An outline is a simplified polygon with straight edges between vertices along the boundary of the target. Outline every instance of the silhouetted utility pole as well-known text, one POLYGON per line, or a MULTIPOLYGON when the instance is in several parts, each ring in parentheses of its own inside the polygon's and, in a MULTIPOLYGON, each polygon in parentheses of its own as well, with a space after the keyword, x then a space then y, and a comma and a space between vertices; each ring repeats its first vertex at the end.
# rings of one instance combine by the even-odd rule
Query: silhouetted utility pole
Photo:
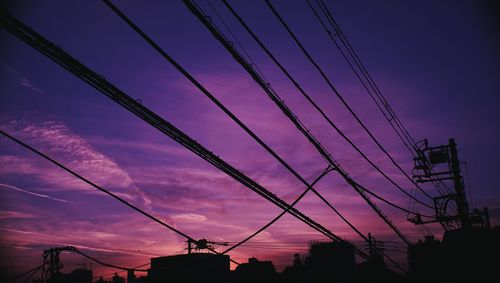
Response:
POLYGON ((462 229, 470 229, 471 225, 470 223, 468 202, 466 198, 464 185, 463 178, 461 175, 460 164, 458 157, 455 140, 450 138, 448 147, 450 152, 450 159, 451 168, 456 196, 456 201, 458 213, 460 220, 462 229))
POLYGON ((368 246, 370 257, 373 258, 376 256, 381 254, 381 250, 382 252, 384 249, 384 242, 380 241, 378 241, 373 237, 372 237, 371 233, 368 233, 368 246))
POLYGON ((60 275, 60 269, 62 269, 63 265, 61 261, 59 256, 62 251, 75 251, 76 249, 70 246, 65 247, 60 247, 48 249, 43 252, 43 258, 42 273, 40 281, 41 283, 52 282, 58 280, 58 276, 60 275))
POLYGON ((127 271, 127 283, 135 283, 136 279, 134 272, 134 270, 132 269, 128 270, 127 271))
POLYGON ((428 221, 424 221, 418 216, 411 220, 414 224, 421 224, 437 222, 441 223, 446 230, 459 228, 465 230, 470 229, 474 223, 479 223, 484 227, 488 227, 489 217, 487 208, 482 212, 476 211, 471 215, 465 192, 464 180, 461 174, 460 163, 458 156, 457 146, 454 139, 450 138, 447 145, 443 145, 432 147, 429 146, 426 139, 417 145, 419 152, 419 157, 414 159, 415 163, 414 169, 416 173, 413 177, 420 183, 429 182, 444 184, 444 180, 453 182, 453 190, 442 190, 439 196, 433 198, 435 208, 436 220, 428 221), (456 206, 456 212, 452 213, 448 212, 454 202, 456 206))

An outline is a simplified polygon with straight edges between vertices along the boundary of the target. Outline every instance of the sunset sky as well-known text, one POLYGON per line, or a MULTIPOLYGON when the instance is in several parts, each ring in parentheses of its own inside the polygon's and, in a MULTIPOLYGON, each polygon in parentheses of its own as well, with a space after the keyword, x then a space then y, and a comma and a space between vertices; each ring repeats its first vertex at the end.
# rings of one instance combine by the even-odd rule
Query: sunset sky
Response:
MULTIPOLYGON (((0 128, 49 155, 90 180, 108 189, 194 238, 237 243, 280 213, 279 209, 113 102, 6 31, 0 29, 0 128)), ((462 164, 469 201, 474 208, 489 207, 494 225, 500 224, 500 198, 497 177, 500 170, 500 67, 498 17, 486 1, 328 1, 327 5, 376 82, 415 140, 428 139, 431 145, 445 144, 453 136, 458 144, 462 164)), ((177 127, 232 165, 289 203, 306 188, 100 1, 54 1, 14 1, 7 7, 13 15, 177 127)), ((13 266, 16 274, 41 264, 43 250, 51 247, 72 245, 103 261, 124 266, 136 266, 148 262, 151 257, 185 253, 185 239, 133 211, 2 136, 0 140, 0 251, 2 266, 13 266)), ((310 182, 326 168, 326 162, 243 69, 187 8, 181 1, 113 1, 116 5, 282 157, 310 182)), ((369 138, 303 55, 263 1, 233 1, 228 1, 273 53, 336 124, 376 163, 409 192, 412 185, 369 138)), ((409 154, 314 17, 305 0, 279 1, 271 1, 353 109, 400 165, 411 175, 413 163, 409 154)), ((333 130, 307 102, 218 0, 210 0, 279 95, 355 180, 406 209, 410 200, 379 174, 333 130)), ((244 263, 250 257, 273 261, 279 270, 290 264, 294 253, 306 254, 308 241, 326 238, 291 216, 286 216, 246 245, 229 252, 231 258, 244 263)), ((394 242, 393 256, 404 264, 405 254, 401 252, 402 243, 340 176, 331 171, 315 188, 365 234, 371 232, 377 239, 394 242)), ((361 239, 313 194, 308 194, 297 206, 302 212, 343 238, 360 244, 361 239)), ((375 201, 412 241, 422 238, 421 228, 406 221, 406 214, 375 201)), ((85 261, 82 256, 63 254, 62 259, 70 269, 85 261)), ((222 30, 226 31, 205 0, 196 1, 222 30)), ((115 271, 94 264, 94 276, 115 271)), ((438 237, 443 232, 439 225, 430 225, 438 237)), ((431 186, 423 186, 432 195, 438 194, 431 186)), ((433 213, 428 209, 416 206, 421 212, 433 213)))

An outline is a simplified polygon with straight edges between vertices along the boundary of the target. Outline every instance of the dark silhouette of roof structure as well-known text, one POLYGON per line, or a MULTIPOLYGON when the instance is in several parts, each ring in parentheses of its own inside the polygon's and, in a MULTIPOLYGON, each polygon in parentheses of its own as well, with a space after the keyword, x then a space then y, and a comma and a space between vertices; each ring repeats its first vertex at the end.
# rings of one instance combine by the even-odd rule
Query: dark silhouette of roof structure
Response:
POLYGON ((192 253, 188 254, 151 258, 151 268, 148 272, 149 282, 153 283, 174 282, 228 282, 230 274, 230 261, 229 256, 207 253, 192 253))
POLYGON ((312 243, 310 247, 309 255, 306 257, 304 274, 308 282, 325 282, 325 279, 335 282, 352 282, 355 271, 355 258, 353 246, 347 243, 338 241, 332 242, 324 242, 312 243))
POLYGON ((238 266, 235 270, 233 277, 233 282, 276 282, 277 274, 274 266, 271 261, 259 261, 257 258, 253 257, 248 259, 248 263, 243 263, 238 266))
POLYGON ((433 278, 437 282, 490 282, 494 278, 500 278, 500 260, 499 256, 500 248, 500 227, 495 227, 491 229, 485 228, 477 228, 445 231, 442 242, 430 237, 409 247, 408 251, 409 267, 408 277, 411 282, 421 282, 429 278, 433 278))
MULTIPOLYGON (((69 273, 59 273, 55 275, 56 276, 52 278, 46 283, 70 283, 68 282, 75 283, 92 283, 93 277, 92 271, 87 269, 80 268, 76 268, 78 269, 75 269, 69 273)), ((38 280, 33 280, 34 283, 41 282, 38 280)))

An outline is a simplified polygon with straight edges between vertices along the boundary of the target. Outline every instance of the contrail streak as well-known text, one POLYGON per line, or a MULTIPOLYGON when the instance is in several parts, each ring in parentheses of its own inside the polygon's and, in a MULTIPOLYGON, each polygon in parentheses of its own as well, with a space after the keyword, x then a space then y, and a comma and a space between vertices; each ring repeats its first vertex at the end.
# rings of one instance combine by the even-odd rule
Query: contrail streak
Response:
POLYGON ((38 197, 50 199, 56 201, 67 203, 73 203, 70 201, 66 200, 49 196, 47 195, 36 193, 29 191, 13 186, 6 184, 0 183, 0 188, 2 187, 4 188, 13 190, 36 196, 38 197))

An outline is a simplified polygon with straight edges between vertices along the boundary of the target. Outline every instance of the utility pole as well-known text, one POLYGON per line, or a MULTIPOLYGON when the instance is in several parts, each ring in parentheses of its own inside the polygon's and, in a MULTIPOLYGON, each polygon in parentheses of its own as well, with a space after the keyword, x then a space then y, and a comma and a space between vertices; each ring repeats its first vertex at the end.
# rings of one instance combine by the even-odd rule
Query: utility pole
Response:
MULTIPOLYGON (((435 208, 436 220, 424 221, 418 216, 410 220, 416 224, 422 224, 440 222, 446 230, 459 228, 463 230, 469 230, 472 226, 471 216, 465 192, 464 180, 461 174, 460 163, 458 156, 457 146, 454 139, 450 138, 447 145, 443 145, 431 147, 426 140, 420 143, 419 149, 419 157, 414 159, 415 163, 414 169, 416 173, 413 177, 418 183, 451 181, 453 184, 453 191, 433 198, 435 208), (455 203, 457 209, 455 214, 449 214, 448 209, 450 201, 455 203)), ((483 218, 488 219, 487 210, 483 213, 475 213, 476 218, 483 218)), ((488 222, 483 220, 478 222, 488 222)))
POLYGON ((372 259, 375 252, 374 247, 375 246, 374 239, 371 235, 371 233, 368 233, 368 247, 370 256, 372 259))
POLYGON ((188 254, 191 254, 192 252, 192 245, 194 242, 193 240, 189 239, 187 240, 188 246, 188 254))
POLYGON ((135 283, 136 279, 134 272, 134 270, 133 269, 129 269, 128 271, 127 269, 127 283, 135 283))
POLYGON ((455 140, 452 138, 449 140, 450 162, 456 196, 456 201, 458 213, 460 220, 462 229, 470 229, 471 225, 469 215, 469 210, 468 203, 466 198, 464 185, 463 178, 461 175, 460 164, 458 157, 455 140))
POLYGON ((384 242, 380 241, 378 241, 373 237, 372 237, 371 233, 368 233, 368 248, 370 256, 370 258, 380 257, 381 258, 380 254, 381 255, 380 251, 384 250, 384 242))

